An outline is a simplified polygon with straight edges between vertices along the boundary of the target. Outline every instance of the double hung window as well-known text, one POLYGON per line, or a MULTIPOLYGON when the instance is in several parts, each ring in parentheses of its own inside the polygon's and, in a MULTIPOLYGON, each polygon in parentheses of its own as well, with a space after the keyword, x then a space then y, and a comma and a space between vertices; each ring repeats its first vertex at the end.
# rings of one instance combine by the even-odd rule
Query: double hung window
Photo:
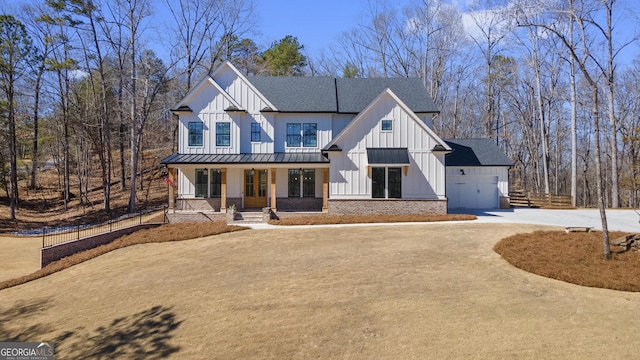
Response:
POLYGON ((203 146, 203 122, 188 122, 188 146, 203 146))
POLYGON ((231 132, 230 122, 216 122, 216 146, 230 146, 231 132))
POLYGON ((317 123, 287 123, 286 134, 286 147, 317 147, 317 123))

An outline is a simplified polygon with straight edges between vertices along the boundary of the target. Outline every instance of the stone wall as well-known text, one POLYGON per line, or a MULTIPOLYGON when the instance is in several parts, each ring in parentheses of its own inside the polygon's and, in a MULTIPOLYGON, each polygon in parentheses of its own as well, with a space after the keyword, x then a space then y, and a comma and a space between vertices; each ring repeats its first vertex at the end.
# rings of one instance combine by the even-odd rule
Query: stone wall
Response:
POLYGON ((277 211, 322 211, 322 198, 306 197, 297 197, 293 198, 286 197, 282 198, 277 198, 277 211))
POLYGON ((420 200, 398 199, 364 199, 360 200, 354 199, 329 199, 328 209, 329 215, 356 215, 403 214, 447 214, 447 200, 420 200))
MULTIPOLYGON (((209 212, 219 212, 221 205, 221 198, 191 198, 187 199, 176 199, 176 210, 180 211, 209 212)), ((226 202, 227 206, 235 205, 239 210, 242 206, 242 198, 227 198, 226 202)))
POLYGON ((179 211, 174 213, 170 212, 167 213, 168 222, 171 223, 199 222, 222 221, 226 220, 226 214, 217 212, 183 212, 179 211))
POLYGON ((99 246, 107 244, 122 236, 127 235, 142 229, 146 229, 159 226, 162 223, 145 223, 124 228, 105 233, 95 235, 59 244, 48 246, 41 249, 41 268, 53 262, 82 251, 88 250, 99 246))

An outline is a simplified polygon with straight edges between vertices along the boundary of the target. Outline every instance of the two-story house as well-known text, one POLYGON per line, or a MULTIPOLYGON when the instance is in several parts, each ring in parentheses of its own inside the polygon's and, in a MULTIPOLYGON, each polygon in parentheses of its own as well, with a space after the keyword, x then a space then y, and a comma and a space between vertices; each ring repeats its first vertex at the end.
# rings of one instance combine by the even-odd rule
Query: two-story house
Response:
POLYGON ((179 151, 161 161, 169 168, 170 190, 170 207, 178 211, 223 214, 231 204, 238 209, 268 209, 277 214, 294 211, 321 211, 333 214, 405 213, 447 213, 445 155, 453 151, 448 143, 435 134, 431 127, 433 116, 439 112, 419 79, 394 78, 388 79, 349 79, 318 77, 286 77, 244 76, 228 61, 195 86, 172 111, 179 116, 179 151))

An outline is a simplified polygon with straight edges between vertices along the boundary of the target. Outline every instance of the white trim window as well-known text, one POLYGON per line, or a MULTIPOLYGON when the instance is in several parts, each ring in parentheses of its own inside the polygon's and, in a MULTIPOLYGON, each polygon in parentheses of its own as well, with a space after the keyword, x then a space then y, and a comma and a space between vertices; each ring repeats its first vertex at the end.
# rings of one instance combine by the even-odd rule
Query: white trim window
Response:
POLYGON ((386 132, 394 131, 393 130, 393 120, 385 119, 381 121, 381 131, 386 132))
POLYGON ((286 147, 317 147, 317 123, 286 123, 286 147))
POLYGON ((188 146, 203 146, 203 123, 199 121, 197 122, 189 122, 187 126, 188 130, 188 146))
POLYGON ((230 122, 216 122, 216 146, 224 146, 226 147, 231 146, 231 127, 230 122))

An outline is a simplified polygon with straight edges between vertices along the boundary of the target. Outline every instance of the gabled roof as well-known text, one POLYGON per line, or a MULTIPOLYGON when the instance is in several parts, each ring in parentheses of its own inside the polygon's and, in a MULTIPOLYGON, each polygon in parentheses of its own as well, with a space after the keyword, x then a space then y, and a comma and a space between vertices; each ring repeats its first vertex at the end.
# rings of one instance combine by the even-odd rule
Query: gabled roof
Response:
POLYGON ((453 152, 445 156, 445 162, 446 166, 513 166, 513 163, 495 143, 493 139, 485 138, 470 138, 468 139, 445 139, 445 141, 453 150, 453 152))
POLYGON ((356 114, 362 111, 383 91, 387 88, 391 89, 414 113, 439 113, 428 92, 419 79, 411 78, 349 78, 305 77, 252 76, 247 78, 259 92, 272 102, 279 111, 286 112, 308 112, 349 113, 356 114))
POLYGON ((241 110, 241 106, 221 87, 215 81, 211 76, 205 76, 202 80, 193 87, 187 94, 173 109, 183 109, 187 108, 191 111, 190 107, 186 105, 193 96, 203 87, 208 85, 212 86, 228 100, 232 105, 230 105, 240 110, 241 110))
POLYGON ((325 147, 322 151, 330 151, 334 145, 337 145, 338 141, 355 126, 360 120, 366 116, 367 112, 373 108, 379 101, 386 96, 390 96, 408 115, 412 119, 432 137, 436 141, 436 145, 441 145, 444 149, 439 151, 446 151, 451 150, 448 145, 409 108, 391 89, 386 88, 367 105, 365 109, 358 113, 341 132, 332 139, 325 147))
POLYGON ((216 68, 210 75, 211 78, 216 79, 219 74, 226 70, 235 73, 238 78, 242 81, 263 101, 268 105, 266 106, 272 110, 270 111, 278 111, 277 107, 258 89, 249 81, 246 76, 241 73, 232 63, 228 61, 224 61, 221 65, 216 68))

